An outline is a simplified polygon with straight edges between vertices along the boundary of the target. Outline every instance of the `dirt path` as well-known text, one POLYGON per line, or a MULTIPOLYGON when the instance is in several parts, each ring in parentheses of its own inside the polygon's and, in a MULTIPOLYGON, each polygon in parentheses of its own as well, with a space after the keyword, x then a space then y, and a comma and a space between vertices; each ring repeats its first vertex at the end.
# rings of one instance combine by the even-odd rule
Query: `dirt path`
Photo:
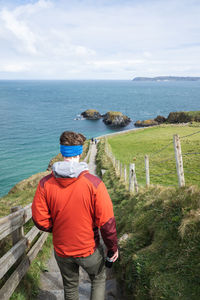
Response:
MULTIPOLYGON (((40 284, 41 288, 37 300, 63 300, 64 296, 62 280, 58 266, 54 257, 53 251, 51 257, 48 262, 47 267, 48 272, 41 273, 41 279, 40 284)), ((87 274, 84 270, 80 268, 80 273, 79 296, 79 300, 89 300, 90 296, 90 281, 87 274)), ((117 287, 115 278, 113 278, 113 274, 108 271, 106 285, 106 293, 105 300, 120 300, 119 292, 117 291, 117 287)), ((89 161, 88 165, 91 174, 96 175, 96 168, 95 159, 97 151, 97 148, 95 144, 90 144, 89 161)))
POLYGON ((95 160, 97 152, 97 148, 95 144, 91 144, 90 147, 89 161, 88 165, 90 173, 94 175, 96 175, 96 165, 95 160))

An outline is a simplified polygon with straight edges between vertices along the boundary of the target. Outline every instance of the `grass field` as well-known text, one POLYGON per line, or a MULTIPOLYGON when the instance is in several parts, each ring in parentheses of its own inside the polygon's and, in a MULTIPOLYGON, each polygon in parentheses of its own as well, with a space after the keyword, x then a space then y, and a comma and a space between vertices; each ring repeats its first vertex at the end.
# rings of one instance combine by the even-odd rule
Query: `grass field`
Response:
POLYGON ((167 186, 174 185, 178 185, 178 180, 176 170, 176 165, 173 141, 173 135, 177 134, 181 137, 181 144, 186 185, 195 184, 200 185, 200 126, 197 122, 196 124, 184 125, 166 125, 136 130, 124 134, 108 137, 108 142, 110 145, 114 156, 124 164, 128 166, 131 163, 135 163, 137 178, 139 185, 145 185, 145 169, 144 156, 149 154, 150 170, 150 178, 151 184, 159 184, 167 186))
POLYGON ((102 169, 106 170, 103 176, 103 180, 106 185, 114 206, 120 250, 120 259, 114 265, 118 277, 120 281, 120 286, 124 292, 123 299, 132 300, 157 300, 161 299, 168 300, 198 300, 200 293, 200 279, 199 275, 200 271, 199 255, 200 251, 200 192, 199 187, 193 186, 182 188, 155 186, 150 187, 149 189, 141 188, 137 194, 131 195, 125 189, 122 181, 117 178, 114 169, 111 164, 111 160, 106 156, 105 152, 104 141, 98 144, 97 165, 97 169, 99 176, 102 169))

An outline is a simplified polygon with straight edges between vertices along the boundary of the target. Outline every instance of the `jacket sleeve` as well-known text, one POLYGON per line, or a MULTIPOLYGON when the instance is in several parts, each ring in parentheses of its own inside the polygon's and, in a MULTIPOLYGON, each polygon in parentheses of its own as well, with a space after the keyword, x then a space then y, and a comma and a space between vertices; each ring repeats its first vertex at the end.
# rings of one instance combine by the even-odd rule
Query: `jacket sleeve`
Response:
POLYGON ((44 187, 42 187, 41 183, 39 183, 36 191, 32 205, 32 218, 34 223, 37 228, 43 231, 50 232, 52 232, 53 224, 49 208, 48 207, 45 195, 45 192, 44 187))
POLYGON ((107 249, 116 252, 118 247, 117 244, 117 239, 116 224, 114 215, 113 210, 113 206, 109 195, 105 186, 103 182, 101 182, 97 188, 96 194, 95 205, 95 221, 96 225, 100 228, 101 234, 107 249))

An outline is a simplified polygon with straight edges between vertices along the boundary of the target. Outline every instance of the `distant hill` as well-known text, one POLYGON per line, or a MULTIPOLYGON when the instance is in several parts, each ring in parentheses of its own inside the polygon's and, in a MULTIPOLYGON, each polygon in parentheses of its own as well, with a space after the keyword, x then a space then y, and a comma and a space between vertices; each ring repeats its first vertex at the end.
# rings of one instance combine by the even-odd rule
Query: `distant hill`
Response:
POLYGON ((156 77, 136 77, 132 80, 135 81, 200 81, 200 77, 185 77, 169 76, 160 76, 156 77))

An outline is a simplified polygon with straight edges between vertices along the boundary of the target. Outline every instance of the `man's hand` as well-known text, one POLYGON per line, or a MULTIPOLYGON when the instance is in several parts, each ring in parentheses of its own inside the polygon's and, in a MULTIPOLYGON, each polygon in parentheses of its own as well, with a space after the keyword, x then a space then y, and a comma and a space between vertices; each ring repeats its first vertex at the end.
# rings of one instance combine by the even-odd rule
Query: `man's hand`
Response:
POLYGON ((115 262, 117 259, 119 255, 118 249, 110 259, 112 262, 115 262))

